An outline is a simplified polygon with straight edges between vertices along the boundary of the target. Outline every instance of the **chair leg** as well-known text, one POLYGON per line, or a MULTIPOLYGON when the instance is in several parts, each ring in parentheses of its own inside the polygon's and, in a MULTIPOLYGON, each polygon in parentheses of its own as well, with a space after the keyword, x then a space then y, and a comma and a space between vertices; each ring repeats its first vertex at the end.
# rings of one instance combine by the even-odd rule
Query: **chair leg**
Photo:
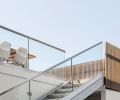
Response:
POLYGON ((1 58, 0 61, 1 62, 3 63, 4 61, 5 60, 1 58))
POLYGON ((79 85, 80 84, 80 80, 78 80, 79 85))

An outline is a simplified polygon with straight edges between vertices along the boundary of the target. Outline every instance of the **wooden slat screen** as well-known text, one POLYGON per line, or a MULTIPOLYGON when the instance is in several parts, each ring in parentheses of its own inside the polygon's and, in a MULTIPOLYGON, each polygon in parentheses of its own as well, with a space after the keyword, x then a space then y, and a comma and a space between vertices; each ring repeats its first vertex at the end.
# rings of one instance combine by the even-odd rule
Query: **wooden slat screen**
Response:
POLYGON ((106 88, 109 88, 115 90, 120 91, 120 48, 116 47, 109 43, 106 43, 106 76, 105 74, 106 78, 106 88))
POLYGON ((49 73, 49 75, 55 76, 54 77, 68 81, 71 81, 73 77, 73 81, 75 80, 79 80, 91 78, 93 77, 103 70, 104 67, 102 67, 106 64, 104 64, 104 60, 95 60, 97 61, 92 61, 79 64, 72 65, 72 69, 71 71, 71 66, 61 67, 63 68, 57 68, 53 70, 52 69, 49 73))

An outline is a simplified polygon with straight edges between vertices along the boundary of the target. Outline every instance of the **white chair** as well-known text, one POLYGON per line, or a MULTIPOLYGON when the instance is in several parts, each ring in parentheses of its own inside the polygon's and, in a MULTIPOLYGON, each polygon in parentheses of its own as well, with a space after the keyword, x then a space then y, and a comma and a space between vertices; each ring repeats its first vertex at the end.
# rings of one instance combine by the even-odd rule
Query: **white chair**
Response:
POLYGON ((13 64, 20 66, 25 67, 25 65, 27 62, 27 49, 26 49, 22 47, 18 48, 18 50, 16 52, 16 54, 13 60, 13 64))
POLYGON ((4 61, 3 62, 8 60, 8 59, 10 55, 11 44, 7 42, 2 42, 4 43, 0 44, 0 61, 4 61))

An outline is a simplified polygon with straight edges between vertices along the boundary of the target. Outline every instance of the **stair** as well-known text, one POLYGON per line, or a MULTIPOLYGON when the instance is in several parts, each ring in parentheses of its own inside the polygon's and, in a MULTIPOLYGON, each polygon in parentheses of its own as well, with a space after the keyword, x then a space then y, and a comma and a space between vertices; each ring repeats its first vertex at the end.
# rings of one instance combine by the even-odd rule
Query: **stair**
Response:
POLYGON ((68 83, 64 85, 58 89, 56 90, 51 94, 47 96, 45 100, 58 100, 64 97, 75 90, 82 85, 80 84, 74 84, 72 85, 69 81, 68 83))
POLYGON ((62 87, 63 88, 70 88, 75 87, 73 88, 81 86, 81 84, 72 84, 74 85, 70 84, 67 84, 62 87))
POLYGON ((95 92, 91 95, 89 96, 84 100, 101 100, 101 92, 99 91, 95 92))

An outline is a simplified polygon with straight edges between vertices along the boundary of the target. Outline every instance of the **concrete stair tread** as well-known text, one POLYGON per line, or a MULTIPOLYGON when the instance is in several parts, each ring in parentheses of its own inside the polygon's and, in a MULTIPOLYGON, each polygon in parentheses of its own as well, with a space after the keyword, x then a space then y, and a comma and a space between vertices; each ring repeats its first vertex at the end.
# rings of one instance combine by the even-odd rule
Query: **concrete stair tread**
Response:
POLYGON ((83 84, 73 84, 73 85, 70 83, 68 83, 66 84, 59 89, 57 90, 53 93, 49 95, 48 95, 46 100, 59 100, 64 97, 70 93, 75 90, 83 84), (73 86, 73 90, 72 88, 73 86))
POLYGON ((72 91, 72 88, 65 88, 67 89, 63 88, 59 89, 54 92, 57 93, 64 93, 71 92, 77 89, 76 86, 75 89, 74 87, 72 91))
POLYGON ((74 85, 70 84, 67 84, 62 87, 63 88, 67 88, 78 87, 82 85, 83 84, 72 84, 74 85))
POLYGON ((59 98, 51 99, 48 98, 48 99, 45 100, 59 100, 59 98))
POLYGON ((58 93, 60 94, 51 94, 46 97, 49 98, 61 98, 67 95, 63 93, 58 93))

